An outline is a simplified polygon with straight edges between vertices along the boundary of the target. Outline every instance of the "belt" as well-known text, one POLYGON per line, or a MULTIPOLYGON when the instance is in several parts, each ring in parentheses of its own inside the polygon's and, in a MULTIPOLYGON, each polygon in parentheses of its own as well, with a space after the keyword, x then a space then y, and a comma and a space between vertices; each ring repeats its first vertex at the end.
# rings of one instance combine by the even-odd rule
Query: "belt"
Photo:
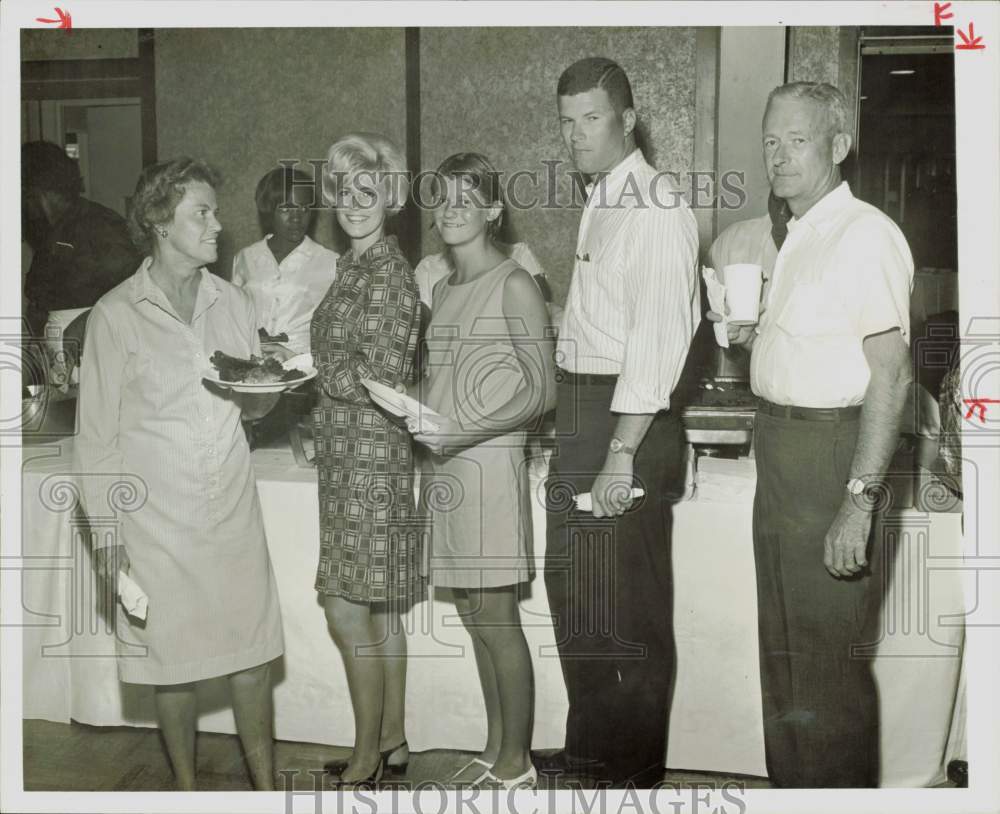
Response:
POLYGON ((838 408, 815 408, 786 405, 778 405, 764 400, 760 400, 757 407, 757 411, 771 416, 812 421, 842 421, 855 420, 861 416, 861 405, 838 408))
POLYGON ((618 378, 618 374, 606 374, 574 373, 557 367, 556 380, 564 382, 579 385, 612 385, 616 383, 618 378))

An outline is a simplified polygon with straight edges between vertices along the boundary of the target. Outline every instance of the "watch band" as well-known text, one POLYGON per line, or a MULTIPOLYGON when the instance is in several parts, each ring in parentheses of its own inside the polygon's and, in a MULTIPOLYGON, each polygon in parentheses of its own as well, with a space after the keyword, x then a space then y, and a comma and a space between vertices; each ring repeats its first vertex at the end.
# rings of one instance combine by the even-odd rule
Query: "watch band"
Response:
POLYGON ((610 451, 615 454, 622 453, 635 456, 636 448, 628 446, 619 437, 612 437, 609 446, 610 451))

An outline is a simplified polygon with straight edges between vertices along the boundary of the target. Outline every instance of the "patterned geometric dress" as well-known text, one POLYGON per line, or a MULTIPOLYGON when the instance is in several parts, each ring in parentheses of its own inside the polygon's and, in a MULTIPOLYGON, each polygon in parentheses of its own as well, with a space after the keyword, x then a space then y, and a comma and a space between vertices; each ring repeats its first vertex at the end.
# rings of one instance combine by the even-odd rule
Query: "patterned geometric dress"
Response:
POLYGON ((311 345, 318 376, 319 402, 313 413, 318 478, 321 545, 315 589, 325 595, 338 595, 355 601, 409 603, 423 599, 427 587, 420 573, 422 527, 414 508, 411 442, 408 432, 374 405, 360 379, 371 379, 390 386, 411 380, 420 322, 418 290, 410 266, 400 252, 395 237, 389 235, 358 256, 351 250, 338 259, 336 280, 314 313, 311 328, 311 345))

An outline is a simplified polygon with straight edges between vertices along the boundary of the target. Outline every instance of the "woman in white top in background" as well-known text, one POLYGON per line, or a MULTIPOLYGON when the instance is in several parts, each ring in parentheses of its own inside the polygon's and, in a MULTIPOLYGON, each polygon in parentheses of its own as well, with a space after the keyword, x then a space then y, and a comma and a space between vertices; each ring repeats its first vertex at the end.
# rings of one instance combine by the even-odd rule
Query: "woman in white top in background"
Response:
POLYGON ((338 254, 313 241, 308 235, 314 220, 312 180, 300 171, 283 166, 272 170, 261 178, 256 188, 255 200, 265 238, 246 247, 234 257, 232 283, 250 292, 255 306, 259 328, 267 333, 261 337, 267 351, 272 340, 292 351, 291 355, 310 352, 310 325, 313 312, 334 280, 338 254))

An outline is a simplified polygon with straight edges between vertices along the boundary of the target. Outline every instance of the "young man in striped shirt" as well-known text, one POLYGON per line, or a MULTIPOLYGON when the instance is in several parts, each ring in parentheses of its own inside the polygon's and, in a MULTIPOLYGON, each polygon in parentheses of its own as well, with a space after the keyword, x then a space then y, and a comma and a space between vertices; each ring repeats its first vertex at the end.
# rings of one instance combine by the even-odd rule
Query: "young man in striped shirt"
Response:
POLYGON ((554 456, 549 486, 546 580, 569 703, 565 751, 541 761, 543 769, 589 775, 603 781, 648 786, 662 778, 673 663, 670 555, 671 503, 679 493, 685 440, 678 410, 671 410, 671 399, 701 314, 696 273, 698 242, 695 218, 675 186, 646 162, 635 141, 636 118, 629 81, 622 68, 608 58, 582 59, 565 70, 558 83, 558 108, 563 139, 577 170, 591 181, 579 230, 573 275, 558 343, 559 387, 557 413, 558 453, 554 456), (573 512, 569 494, 593 493, 593 516, 573 512), (631 487, 643 487, 646 497, 632 501, 631 487))

